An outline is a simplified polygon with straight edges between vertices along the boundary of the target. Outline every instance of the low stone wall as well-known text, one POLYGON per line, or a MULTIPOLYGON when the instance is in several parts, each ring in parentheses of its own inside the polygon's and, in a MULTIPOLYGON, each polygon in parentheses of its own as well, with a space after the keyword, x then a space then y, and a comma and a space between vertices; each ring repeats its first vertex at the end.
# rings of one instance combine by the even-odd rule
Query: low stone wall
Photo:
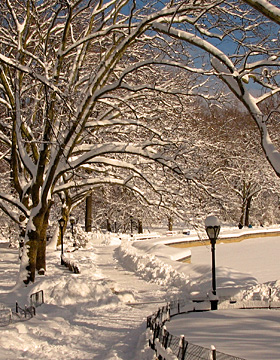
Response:
MULTIPOLYGON (((226 243, 239 242, 250 238, 265 237, 271 237, 280 236, 280 231, 274 231, 270 232, 258 232, 246 233, 234 236, 229 236, 221 234, 219 238, 218 238, 216 242, 217 244, 222 243, 226 243)), ((164 244, 171 247, 183 248, 188 247, 202 246, 205 245, 210 245, 210 243, 209 239, 204 239, 200 240, 194 239, 196 240, 191 240, 185 241, 187 240, 178 241, 170 243, 171 242, 164 244)))

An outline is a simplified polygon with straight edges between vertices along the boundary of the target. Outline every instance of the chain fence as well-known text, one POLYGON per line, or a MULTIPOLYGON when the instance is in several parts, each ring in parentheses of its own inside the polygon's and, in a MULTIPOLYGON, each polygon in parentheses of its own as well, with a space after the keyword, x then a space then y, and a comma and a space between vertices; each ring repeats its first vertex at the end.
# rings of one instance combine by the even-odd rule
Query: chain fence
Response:
POLYGON ((36 308, 44 303, 44 296, 43 290, 30 294, 30 304, 29 306, 25 305, 24 307, 21 307, 17 301, 15 311, 8 309, 11 315, 8 323, 7 319, 8 321, 8 311, 7 314, 7 318, 5 322, 5 320, 1 315, 1 308, 0 311, 0 326, 5 326, 14 321, 20 321, 27 320, 31 318, 36 315, 36 308))
POLYGON ((30 304, 28 307, 26 304, 24 308, 23 308, 19 306, 18 302, 16 302, 16 310, 15 315, 17 320, 27 320, 31 318, 36 315, 36 308, 44 303, 44 296, 43 289, 39 291, 31 294, 30 297, 30 304))
POLYGON ((12 309, 5 306, 6 305, 0 304, 0 327, 4 327, 15 321, 18 321, 27 320, 31 318, 36 315, 36 308, 44 303, 44 297, 43 290, 41 290, 37 292, 30 295, 30 304, 29 306, 25 305, 24 307, 21 307, 18 302, 16 302, 15 311, 12 311, 12 309))
POLYGON ((18 303, 16 301, 16 313, 15 313, 17 321, 18 320, 23 320, 23 319, 27 320, 31 318, 36 315, 36 311, 35 307, 31 305, 29 306, 24 305, 26 306, 24 308, 20 307, 18 303))
MULTIPOLYGON (((210 349, 197 345, 188 342, 184 336, 179 337, 173 335, 167 331, 165 324, 173 316, 184 313, 196 311, 207 311, 211 309, 211 302, 208 300, 202 300, 194 301, 180 299, 182 300, 173 301, 162 307, 156 312, 147 318, 147 325, 149 341, 149 345, 157 354, 158 360, 167 360, 171 359, 186 360, 245 360, 245 359, 223 353, 218 351, 213 347, 210 349)), ((219 302, 219 309, 231 309, 235 308, 242 309, 273 309, 280 309, 280 302, 274 302, 269 300, 261 301, 230 301, 228 300, 219 302)))

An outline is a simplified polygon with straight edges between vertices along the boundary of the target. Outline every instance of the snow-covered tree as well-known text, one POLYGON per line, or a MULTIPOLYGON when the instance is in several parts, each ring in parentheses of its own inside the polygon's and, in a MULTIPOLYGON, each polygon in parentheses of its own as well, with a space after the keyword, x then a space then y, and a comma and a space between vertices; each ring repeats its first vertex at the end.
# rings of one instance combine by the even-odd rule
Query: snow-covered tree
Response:
MULTIPOLYGON (((221 2, 211 1, 203 1, 204 12, 199 12, 190 15, 177 12, 169 23, 159 22, 153 24, 153 29, 163 34, 166 41, 171 38, 179 41, 188 48, 188 53, 191 53, 189 46, 193 47, 193 52, 201 53, 201 61, 197 60, 191 71, 219 78, 225 83, 230 91, 240 100, 251 115, 258 127, 260 136, 260 141, 267 158, 277 175, 280 176, 280 161, 279 146, 271 137, 269 124, 273 118, 278 117, 279 111, 279 64, 280 48, 278 35, 280 22, 279 17, 280 7, 265 0, 243 1, 230 0, 221 2), (275 99, 269 102, 274 105, 267 112, 263 110, 262 104, 270 98, 275 99)), ((182 61, 177 65, 182 67, 182 61)))
MULTIPOLYGON (((262 217, 262 212, 264 212, 265 204, 262 200, 264 195, 267 200, 266 204, 273 203, 275 195, 279 190, 279 180, 270 165, 266 160, 259 143, 259 139, 257 136, 257 128, 252 118, 247 112, 245 108, 240 108, 236 102, 228 106, 224 105, 222 109, 215 108, 208 111, 204 110, 200 116, 201 120, 196 126, 200 131, 199 138, 204 140, 204 147, 200 147, 204 152, 204 156, 196 162, 200 165, 204 172, 205 181, 216 190, 211 192, 212 194, 216 193, 216 197, 215 206, 220 209, 222 218, 226 221, 232 222, 236 224, 240 223, 247 226, 251 223, 256 224, 263 222, 262 217)), ((273 222, 279 215, 277 207, 274 206, 275 215, 273 222)), ((205 199, 208 208, 214 198, 205 199)))

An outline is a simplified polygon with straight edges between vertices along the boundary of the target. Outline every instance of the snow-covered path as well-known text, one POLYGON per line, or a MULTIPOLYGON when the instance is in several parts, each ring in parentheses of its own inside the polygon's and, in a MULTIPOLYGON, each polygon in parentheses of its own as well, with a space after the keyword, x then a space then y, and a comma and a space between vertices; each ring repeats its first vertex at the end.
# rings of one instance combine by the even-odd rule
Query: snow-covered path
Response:
POLYGON ((80 263, 81 274, 77 275, 72 273, 60 265, 59 252, 49 252, 48 257, 48 269, 45 277, 37 277, 34 285, 9 292, 15 283, 18 269, 16 249, 8 249, 8 243, 2 245, 4 250, 0 255, 3 275, 7 273, 0 294, 0 302, 9 306, 13 306, 17 300, 23 308, 28 301, 29 294, 40 290, 44 290, 45 304, 38 308, 36 317, 28 321, 11 323, 8 327, 0 328, 0 359, 34 359, 89 360, 93 359, 100 360, 144 360, 153 358, 151 349, 142 350, 146 345, 145 333, 146 317, 158 308, 157 300, 164 302, 166 294, 165 288, 154 283, 147 283, 134 273, 123 268, 113 256, 118 245, 105 245, 101 242, 93 241, 90 248, 80 250, 67 256, 72 256, 80 263), (12 261, 14 266, 8 266, 12 261))
POLYGON ((138 359, 140 349, 145 347, 145 341, 144 334, 146 322, 146 317, 152 313, 158 308, 159 304, 166 303, 166 289, 154 283, 148 283, 139 277, 134 273, 123 268, 114 257, 115 250, 118 246, 105 246, 101 245, 94 248, 95 258, 95 262, 98 276, 105 281, 108 287, 119 299, 120 303, 116 309, 108 309, 107 313, 102 310, 98 311, 97 317, 102 324, 110 324, 109 331, 102 330, 103 336, 110 336, 111 340, 109 345, 111 349, 104 358, 104 351, 99 356, 95 356, 94 359, 102 360, 107 359, 138 359), (134 354, 135 351, 138 355, 134 354))
POLYGON ((125 269, 121 266, 114 256, 115 250, 118 246, 100 246, 95 248, 96 260, 96 264, 99 270, 106 280, 109 281, 111 290, 119 297, 119 299, 125 303, 131 303, 138 308, 143 308, 147 316, 154 312, 158 305, 159 304, 166 304, 166 291, 165 287, 157 285, 156 283, 149 283, 138 276, 133 272, 125 269))

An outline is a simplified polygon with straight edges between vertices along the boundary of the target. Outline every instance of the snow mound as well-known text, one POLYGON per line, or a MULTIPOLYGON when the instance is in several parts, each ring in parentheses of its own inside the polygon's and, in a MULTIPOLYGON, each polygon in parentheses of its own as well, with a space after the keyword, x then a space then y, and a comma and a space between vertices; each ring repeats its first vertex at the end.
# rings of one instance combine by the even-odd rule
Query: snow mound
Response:
POLYGON ((154 282, 158 284, 170 287, 185 288, 189 284, 189 280, 184 273, 181 273, 174 269, 172 266, 165 263, 158 258, 153 255, 142 252, 138 249, 136 250, 129 242, 123 241, 121 245, 116 249, 115 253, 115 257, 123 267, 127 269, 136 273, 140 277, 149 282, 154 282))
POLYGON ((280 301, 280 280, 276 280, 278 281, 274 281, 256 285, 256 286, 251 287, 246 290, 243 291, 242 295, 244 300, 262 300, 269 301, 267 300, 276 301, 280 301))
POLYGON ((61 279, 55 283, 48 284, 48 282, 44 282, 45 303, 61 306, 68 305, 74 305, 79 303, 88 302, 89 298, 93 304, 98 305, 102 305, 111 303, 115 303, 119 301, 116 295, 115 296, 107 285, 105 281, 101 280, 97 280, 89 282, 86 282, 85 279, 76 277, 66 277, 61 279))
POLYGON ((125 303, 131 303, 136 301, 134 295, 132 291, 122 289, 115 285, 111 290, 120 300, 121 301, 125 303))

